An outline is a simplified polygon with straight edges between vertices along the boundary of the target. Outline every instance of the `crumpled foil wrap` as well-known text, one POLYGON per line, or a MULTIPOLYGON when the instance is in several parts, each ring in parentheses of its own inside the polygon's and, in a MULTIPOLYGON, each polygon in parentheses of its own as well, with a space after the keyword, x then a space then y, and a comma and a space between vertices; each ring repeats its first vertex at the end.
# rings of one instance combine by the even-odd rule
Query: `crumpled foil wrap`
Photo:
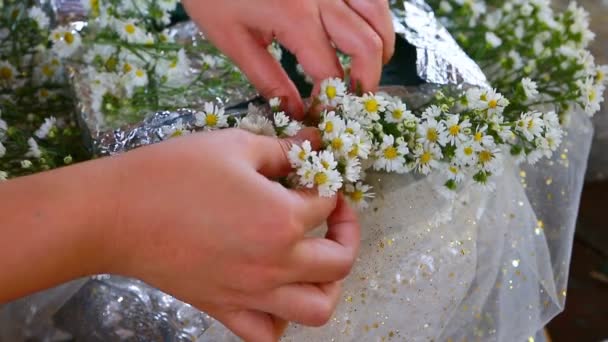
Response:
MULTIPOLYGON (((563 309, 575 223, 593 130, 590 119, 578 112, 569 123, 563 145, 551 160, 543 160, 533 167, 521 168, 507 158, 504 174, 495 178, 496 193, 481 192, 473 187, 464 187, 450 200, 439 194, 440 181, 433 176, 371 174, 369 179, 377 195, 369 209, 361 214, 362 242, 360 254, 352 273, 345 282, 342 298, 335 314, 327 326, 316 330, 292 324, 284 337, 284 341, 519 341, 543 337, 538 333, 548 321, 563 309)), ((60 340, 64 338, 79 340, 179 341, 185 338, 198 341, 238 341, 236 337, 218 322, 169 296, 138 281, 110 275, 79 280, 7 305, 0 312, 0 340, 60 340)), ((140 125, 126 128, 112 147, 113 154, 162 140, 162 126, 172 126, 180 119, 187 124, 190 110, 154 114, 140 125)), ((459 70, 470 70, 470 60, 456 58, 452 51, 452 58, 427 58, 429 70, 420 73, 422 78, 435 77, 437 84, 478 84, 479 79, 459 70)), ((412 31, 429 39, 443 36, 434 30, 441 26, 427 22, 432 19, 419 0, 395 4, 395 23, 408 28, 410 16, 399 16, 415 4, 414 12, 425 18, 415 20, 412 31)), ((386 92, 403 95, 411 103, 428 98, 427 86, 414 89, 392 88, 386 92)), ((430 56, 428 50, 460 50, 455 44, 438 49, 429 41, 425 41, 418 54, 430 56)))

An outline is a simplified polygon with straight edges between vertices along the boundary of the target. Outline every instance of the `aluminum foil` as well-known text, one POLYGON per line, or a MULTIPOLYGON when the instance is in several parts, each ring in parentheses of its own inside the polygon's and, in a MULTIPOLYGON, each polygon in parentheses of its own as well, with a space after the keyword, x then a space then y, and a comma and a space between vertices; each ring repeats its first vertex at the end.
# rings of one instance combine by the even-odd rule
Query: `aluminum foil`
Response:
MULTIPOLYGON (((420 0, 392 2, 393 20, 396 32, 417 48, 417 75, 427 83, 439 85, 462 85, 487 86, 487 81, 481 70, 460 48, 455 41, 436 19, 428 6, 420 0)), ((69 69, 77 105, 77 110, 81 125, 86 133, 85 139, 95 155, 112 155, 136 147, 159 141, 158 132, 162 130, 162 126, 172 126, 176 118, 180 118, 185 122, 191 122, 192 118, 187 115, 198 107, 193 103, 190 108, 169 113, 165 111, 143 115, 148 118, 139 124, 109 129, 103 122, 103 118, 95 115, 91 107, 90 91, 89 87, 90 81, 82 74, 82 70, 77 66, 69 69)), ((203 100, 216 100, 241 107, 256 96, 251 88, 240 87, 223 89, 215 99, 207 98, 203 100)), ((78 7, 77 0, 53 0, 53 6, 59 21, 80 18, 82 9, 78 7), (69 14, 74 10, 77 14, 69 14)), ((198 32, 195 25, 191 22, 178 25, 172 31, 177 40, 196 45, 198 39, 205 39, 198 32)))
POLYGON ((422 0, 403 1, 403 9, 393 3, 394 25, 396 33, 404 37, 408 42, 416 47, 418 76, 428 83, 444 85, 449 84, 458 85, 467 84, 472 86, 487 87, 488 82, 480 67, 466 55, 446 29, 441 25, 428 5, 422 0))

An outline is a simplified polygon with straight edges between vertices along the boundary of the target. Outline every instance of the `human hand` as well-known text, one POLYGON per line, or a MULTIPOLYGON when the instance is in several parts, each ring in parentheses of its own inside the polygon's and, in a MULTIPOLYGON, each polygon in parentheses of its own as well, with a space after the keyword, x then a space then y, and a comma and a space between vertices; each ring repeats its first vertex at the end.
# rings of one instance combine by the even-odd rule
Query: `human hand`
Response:
POLYGON ((315 81, 314 93, 318 91, 320 82, 331 77, 342 77, 342 70, 336 55, 336 48, 352 57, 351 79, 364 91, 374 91, 379 83, 383 63, 388 62, 394 51, 395 38, 391 15, 387 0, 293 0, 289 1, 269 0, 236 0, 226 1, 204 0, 184 0, 183 4, 191 17, 210 40, 239 66, 262 95, 268 98, 279 97, 286 99, 288 111, 298 119, 303 116, 303 104, 296 88, 280 65, 265 49, 275 38, 295 55, 307 74, 315 81))
POLYGON ((341 280, 347 276, 356 257, 360 238, 356 216, 342 198, 323 198, 313 193, 288 189, 268 179, 287 175, 290 169, 287 153, 290 147, 288 141, 254 135, 240 130, 225 130, 173 139, 161 144, 142 148, 117 157, 115 169, 121 171, 119 210, 110 242, 122 241, 108 249, 117 251, 109 272, 139 278, 191 304, 213 316, 247 341, 275 341, 283 327, 282 319, 312 326, 322 325, 330 318, 339 298, 341 280), (322 225, 327 220, 328 227, 327 238, 304 237, 309 231, 322 225))

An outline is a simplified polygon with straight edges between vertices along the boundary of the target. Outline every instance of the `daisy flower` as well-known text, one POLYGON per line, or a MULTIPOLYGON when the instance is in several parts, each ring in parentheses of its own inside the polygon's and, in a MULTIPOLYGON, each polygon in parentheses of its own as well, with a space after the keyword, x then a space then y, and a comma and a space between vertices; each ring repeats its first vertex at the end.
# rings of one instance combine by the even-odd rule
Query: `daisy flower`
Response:
POLYGON ((428 118, 427 120, 421 123, 418 127, 417 133, 419 137, 416 142, 426 145, 434 145, 440 143, 440 138, 444 135, 445 127, 443 123, 439 122, 433 118, 428 118))
POLYGON ((144 69, 137 67, 133 68, 122 77, 122 81, 123 81, 127 96, 132 98, 135 88, 145 87, 149 82, 148 73, 144 69))
POLYGON ((427 175, 434 169, 438 168, 440 165, 439 161, 443 156, 440 148, 435 145, 428 145, 424 146, 420 146, 414 151, 415 163, 415 167, 421 174, 427 175))
POLYGON ((276 137, 277 133, 274 126, 271 121, 264 116, 254 112, 250 112, 250 113, 240 120, 238 120, 237 127, 241 129, 257 135, 276 137))
POLYGON ((173 138, 187 135, 191 134, 191 133, 184 124, 182 120, 178 119, 175 123, 175 124, 170 126, 166 126, 162 128, 163 134, 168 138, 173 138))
POLYGON ((61 26, 54 29, 51 33, 50 37, 53 44, 52 49, 56 55, 62 58, 66 58, 72 56, 78 49, 82 43, 80 35, 67 26, 61 26))
POLYGON ((277 112, 280 111, 281 103, 281 99, 278 97, 273 97, 275 98, 271 98, 269 102, 269 105, 273 112, 277 112))
POLYGON ((318 156, 318 160, 315 160, 313 170, 314 174, 313 179, 313 185, 316 186, 321 197, 332 197, 342 186, 342 177, 336 169, 337 167, 337 162, 335 161, 332 153, 328 151, 321 151, 318 156))
POLYGON ((376 160, 374 163, 374 169, 379 170, 384 170, 388 172, 405 173, 407 170, 405 156, 409 153, 409 149, 403 139, 399 139, 395 140, 394 136, 390 135, 384 135, 382 142, 376 154, 376 160))
POLYGON ((402 101, 398 100, 394 102, 390 102, 387 106, 387 111, 385 117, 386 122, 393 123, 399 123, 412 118, 413 116, 411 112, 407 110, 406 105, 402 101))
POLYGON ((544 127, 544 122, 542 118, 542 114, 539 112, 529 112, 521 115, 520 119, 516 122, 515 129, 525 137, 529 141, 533 141, 537 137, 538 137, 542 134, 544 127))
POLYGON ((374 121, 376 121, 380 119, 379 113, 385 111, 387 104, 386 100, 381 95, 376 95, 370 93, 363 95, 360 100, 362 104, 363 112, 368 116, 374 121))
POLYGON ((6 61, 0 61, 0 85, 4 86, 5 87, 11 87, 15 84, 13 84, 18 74, 18 73, 16 69, 10 62, 6 61))
POLYGON ((129 19, 124 21, 120 20, 115 20, 114 26, 114 30, 117 32, 121 39, 130 43, 144 43, 148 40, 148 36, 146 32, 141 28, 137 25, 137 21, 134 19, 129 19))
POLYGON ((476 153, 478 150, 474 144, 470 142, 466 142, 461 144, 457 147, 455 156, 456 160, 455 161, 458 165, 465 166, 470 166, 475 164, 477 156, 476 153))
POLYGON ((326 110, 323 114, 323 119, 318 128, 322 131, 323 135, 333 136, 337 134, 341 134, 346 126, 345 121, 333 111, 328 112, 326 110))
POLYGON ((346 158, 344 164, 344 177, 347 181, 352 182, 356 182, 360 180, 361 176, 362 168, 360 160, 356 158, 346 158))
POLYGON ((465 140, 467 137, 466 133, 470 130, 471 126, 472 126, 468 119, 460 121, 460 116, 457 114, 448 114, 445 123, 446 128, 440 138, 442 145, 456 145, 465 140))
POLYGON ((338 157, 342 157, 347 156, 352 149, 353 143, 354 143, 352 135, 346 133, 342 134, 335 134, 330 137, 326 142, 328 146, 338 157))
POLYGON ((463 170, 460 165, 453 163, 449 164, 445 163, 444 166, 443 170, 444 172, 447 176, 449 180, 453 180, 457 183, 461 183, 465 178, 465 174, 463 170))
POLYGON ((443 113, 442 109, 438 106, 434 105, 432 105, 427 108, 426 108, 422 114, 422 118, 425 119, 435 119, 441 115, 443 114, 443 113))
POLYGON ((49 17, 39 7, 35 6, 34 6, 29 9, 28 13, 28 17, 35 21, 39 29, 44 29, 48 28, 50 21, 49 17))
POLYGON ((529 78, 523 78, 521 81, 522 87, 525 95, 527 99, 532 100, 536 98, 539 94, 539 92, 537 89, 537 84, 529 78))
POLYGON ((313 151, 312 152, 312 147, 310 141, 306 140, 302 144, 301 146, 296 144, 293 145, 288 153, 288 158, 293 168, 298 168, 302 166, 312 155, 313 151))
POLYGON ((56 123, 56 118, 51 116, 52 117, 46 118, 44 122, 34 134, 34 135, 40 139, 45 139, 49 134, 52 128, 55 127, 56 123))
POLYGON ((505 107, 509 105, 509 101, 503 96, 495 90, 489 90, 489 91, 482 93, 480 99, 484 105, 483 109, 487 109, 487 113, 490 115, 501 114, 503 113, 505 107))
POLYGON ((338 78, 331 78, 323 81, 320 86, 320 90, 319 99, 323 105, 331 107, 336 107, 339 105, 346 94, 346 86, 342 80, 338 78))
POLYGON ((502 167, 500 158, 499 157, 500 150, 496 149, 492 150, 493 149, 483 149, 477 153, 477 158, 480 168, 484 171, 492 174, 496 174, 500 173, 502 167))
POLYGON ((370 202, 376 195, 370 190, 372 190, 371 186, 358 182, 354 184, 347 184, 345 187, 345 192, 346 196, 350 203, 354 206, 359 209, 364 209, 368 207, 370 202))
POLYGON ((478 127, 473 136, 473 143, 476 149, 481 149, 482 147, 493 148, 495 145, 494 139, 491 135, 487 135, 487 131, 488 127, 487 125, 483 125, 485 126, 478 127))
POLYGON ((40 149, 38 144, 34 138, 29 138, 27 142, 29 147, 28 151, 25 156, 29 158, 29 157, 38 159, 42 157, 42 152, 40 149))
POLYGON ((204 105, 204 110, 201 112, 197 112, 195 115, 196 120, 195 125, 199 127, 203 127, 207 130, 211 130, 228 127, 227 118, 224 113, 224 107, 217 106, 210 102, 206 102, 204 105))

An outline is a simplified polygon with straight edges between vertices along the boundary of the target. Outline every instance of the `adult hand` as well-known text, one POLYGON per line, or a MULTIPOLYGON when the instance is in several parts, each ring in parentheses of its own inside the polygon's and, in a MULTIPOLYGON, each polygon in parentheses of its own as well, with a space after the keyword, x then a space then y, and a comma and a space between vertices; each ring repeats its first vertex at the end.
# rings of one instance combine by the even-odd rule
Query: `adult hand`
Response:
POLYGON ((336 49, 352 57, 351 78, 364 91, 374 91, 379 83, 382 65, 390 59, 394 51, 395 38, 390 10, 387 0, 235 0, 226 1, 206 0, 184 0, 183 4, 191 17, 210 40, 239 66, 264 97, 280 97, 286 99, 288 111, 298 119, 303 115, 303 105, 296 88, 280 65, 268 52, 266 48, 275 38, 295 55, 307 74, 315 80, 315 92, 322 80, 331 77, 342 77, 342 70, 336 55, 336 49))
POLYGON ((110 249, 116 251, 109 271, 141 279, 195 306, 213 316, 247 341, 272 341, 277 339, 283 320, 314 326, 322 325, 330 318, 339 298, 341 280, 347 276, 356 257, 359 243, 359 228, 355 214, 341 197, 323 198, 314 193, 288 189, 270 179, 286 175, 290 170, 287 152, 291 146, 289 141, 255 135, 239 130, 225 130, 173 139, 164 143, 139 149, 115 158, 116 168, 120 174, 118 188, 123 189, 119 197, 116 221, 108 226, 119 228, 109 238, 110 249), (326 222, 329 226, 326 238, 305 237, 307 233, 326 222))

